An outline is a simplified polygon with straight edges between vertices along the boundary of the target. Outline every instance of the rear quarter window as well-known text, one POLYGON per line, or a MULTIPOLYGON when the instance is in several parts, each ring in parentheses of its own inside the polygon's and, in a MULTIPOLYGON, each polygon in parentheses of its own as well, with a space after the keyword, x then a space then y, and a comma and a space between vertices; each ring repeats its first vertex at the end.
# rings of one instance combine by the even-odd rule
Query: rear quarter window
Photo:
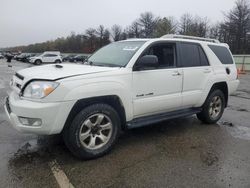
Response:
POLYGON ((211 49, 221 62, 223 64, 233 64, 233 60, 231 54, 227 48, 222 46, 220 46, 208 45, 210 49, 211 49))

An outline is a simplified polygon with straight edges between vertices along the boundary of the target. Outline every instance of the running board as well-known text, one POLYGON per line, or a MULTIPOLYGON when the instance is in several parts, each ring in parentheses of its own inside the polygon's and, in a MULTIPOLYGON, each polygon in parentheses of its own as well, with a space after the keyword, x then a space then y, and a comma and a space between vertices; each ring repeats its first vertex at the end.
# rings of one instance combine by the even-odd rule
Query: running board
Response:
POLYGON ((144 117, 137 118, 131 121, 127 122, 127 128, 129 129, 141 127, 146 126, 164 121, 177 118, 182 117, 190 116, 198 113, 201 112, 202 109, 200 108, 191 108, 189 109, 181 110, 170 112, 153 115, 148 116, 144 117))

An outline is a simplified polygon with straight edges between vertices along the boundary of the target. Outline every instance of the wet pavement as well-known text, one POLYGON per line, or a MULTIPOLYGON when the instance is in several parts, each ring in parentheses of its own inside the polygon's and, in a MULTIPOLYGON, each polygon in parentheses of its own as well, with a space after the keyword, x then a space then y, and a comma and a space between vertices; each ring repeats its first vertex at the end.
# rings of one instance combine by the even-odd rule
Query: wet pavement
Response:
POLYGON ((13 129, 8 121, 4 113, 3 104, 4 98, 10 90, 9 83, 11 77, 15 71, 30 66, 29 64, 14 62, 11 63, 12 67, 8 67, 8 64, 4 60, 0 60, 0 187, 59 187, 58 180, 54 173, 50 164, 55 161, 74 187, 238 187, 250 187, 250 74, 240 76, 241 84, 236 94, 230 98, 229 105, 219 123, 215 125, 205 125, 198 121, 195 116, 168 121, 153 126, 126 131, 121 137, 111 153, 99 159, 88 161, 80 161, 71 155, 65 146, 60 136, 39 136, 28 134, 22 134, 13 129))

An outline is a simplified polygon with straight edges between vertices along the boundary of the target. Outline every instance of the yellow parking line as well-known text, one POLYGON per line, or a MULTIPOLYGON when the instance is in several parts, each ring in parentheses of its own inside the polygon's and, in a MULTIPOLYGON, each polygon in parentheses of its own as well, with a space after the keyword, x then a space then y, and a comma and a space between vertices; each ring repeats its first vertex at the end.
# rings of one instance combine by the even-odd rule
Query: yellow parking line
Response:
POLYGON ((50 162, 49 163, 50 168, 53 173, 54 176, 60 188, 74 188, 74 187, 70 182, 68 178, 57 162, 55 159, 54 161, 50 162))

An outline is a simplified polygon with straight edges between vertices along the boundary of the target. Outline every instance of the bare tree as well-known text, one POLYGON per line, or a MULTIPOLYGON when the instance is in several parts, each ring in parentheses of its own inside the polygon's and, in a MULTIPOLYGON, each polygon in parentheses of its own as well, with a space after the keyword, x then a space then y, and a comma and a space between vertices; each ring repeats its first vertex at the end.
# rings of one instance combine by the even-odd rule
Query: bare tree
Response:
POLYGON ((230 37, 226 38, 226 42, 230 43, 232 47, 232 50, 237 53, 246 53, 245 49, 246 49, 248 45, 247 34, 250 30, 250 9, 249 5, 246 0, 237 0, 235 6, 229 13, 225 14, 226 19, 224 25, 224 29, 229 33, 230 37))
POLYGON ((207 18, 203 18, 199 17, 198 16, 194 17, 191 15, 186 13, 186 14, 183 15, 180 20, 180 29, 179 33, 185 35, 189 35, 203 37, 207 37, 209 29, 209 22, 207 18))
POLYGON ((107 28, 106 30, 105 27, 102 25, 100 25, 96 30, 97 37, 99 38, 99 47, 101 47, 109 43, 110 41, 109 42, 110 33, 107 28))
POLYGON ((169 18, 164 17, 164 18, 159 19, 157 23, 156 22, 156 26, 153 36, 156 37, 160 37, 166 34, 172 34, 176 33, 177 28, 178 24, 177 21, 175 21, 173 17, 169 17, 169 18))
POLYGON ((116 24, 112 26, 111 31, 111 35, 114 41, 118 41, 121 40, 122 29, 123 28, 119 25, 116 24))
POLYGON ((92 28, 90 28, 86 30, 85 33, 84 38, 86 42, 85 41, 86 46, 85 49, 88 53, 92 53, 97 47, 97 42, 96 29, 92 28))
POLYGON ((135 21, 134 21, 128 29, 128 37, 131 38, 140 38, 141 36, 141 27, 137 20, 135 21))
POLYGON ((141 26, 142 30, 141 29, 143 36, 144 37, 150 38, 153 37, 153 33, 156 27, 157 21, 158 23, 159 18, 154 16, 153 13, 149 12, 146 12, 141 14, 139 20, 138 19, 138 24, 141 26))
POLYGON ((179 33, 185 35, 191 34, 190 33, 190 31, 193 23, 193 19, 191 15, 187 13, 181 16, 183 17, 180 18, 180 22, 179 25, 180 29, 179 33))

